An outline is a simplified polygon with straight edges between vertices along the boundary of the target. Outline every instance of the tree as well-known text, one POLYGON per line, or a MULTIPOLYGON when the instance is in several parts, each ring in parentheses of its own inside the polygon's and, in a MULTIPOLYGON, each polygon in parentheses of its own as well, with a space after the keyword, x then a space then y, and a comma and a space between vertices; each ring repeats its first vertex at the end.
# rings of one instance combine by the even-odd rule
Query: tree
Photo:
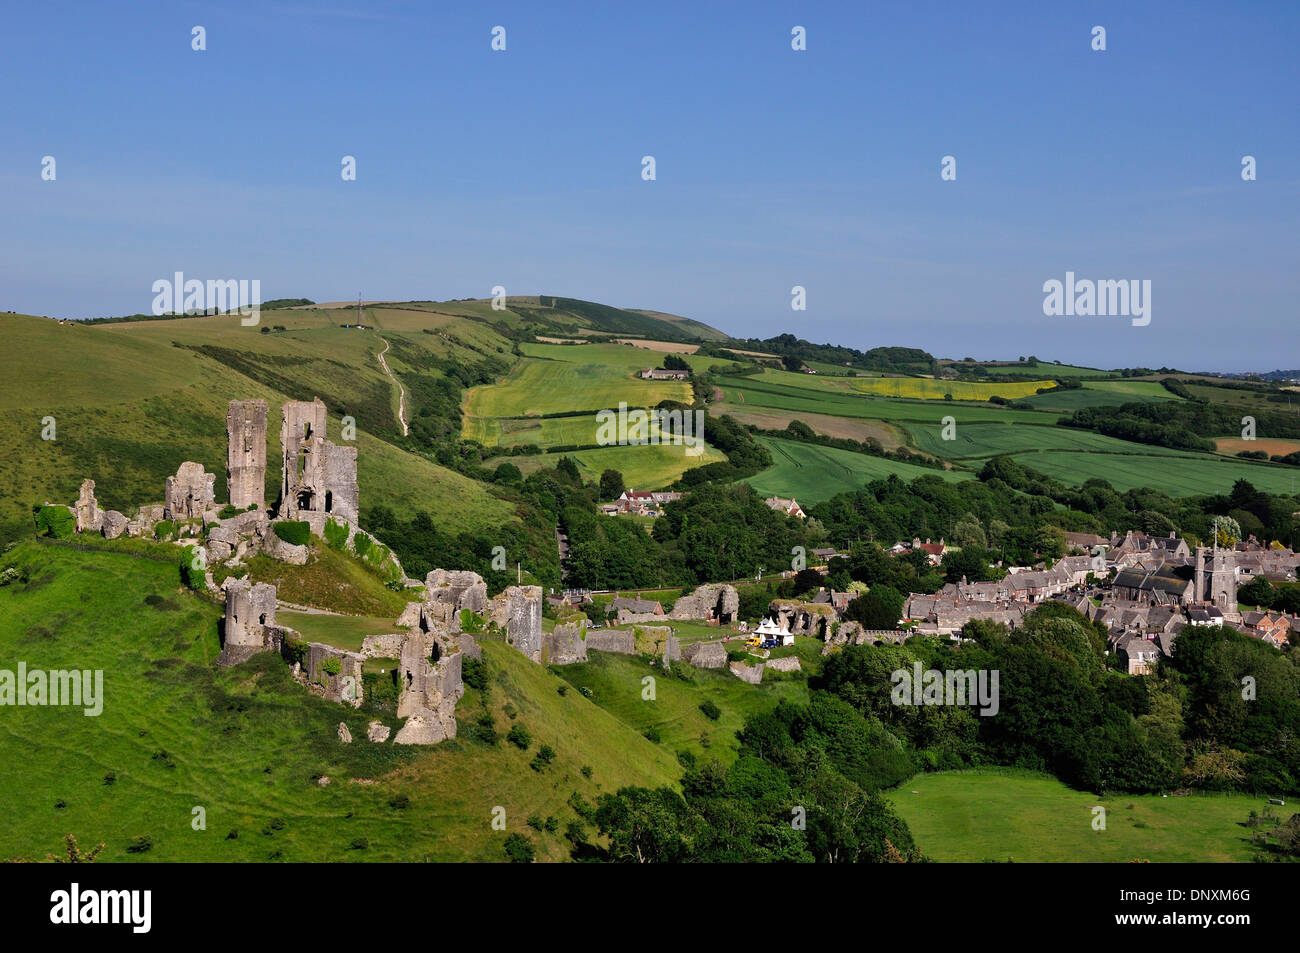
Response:
POLYGON ((500 483, 516 484, 522 482, 522 474, 518 467, 508 462, 504 462, 498 465, 493 475, 493 482, 500 483))
POLYGON ((599 486, 600 500, 617 500, 625 490, 624 478, 620 471, 613 469, 606 469, 601 474, 599 486))
POLYGON ((570 478, 570 480, 576 483, 581 483, 580 473, 577 464, 571 457, 563 456, 557 461, 555 469, 557 473, 562 474, 570 478))
POLYGON ((787 371, 796 372, 800 370, 804 365, 803 361, 794 355, 789 354, 782 356, 782 364, 787 371))
POLYGON ((843 613, 844 620, 857 622, 865 629, 883 630, 896 628, 902 613, 905 597, 893 587, 883 584, 874 585, 866 594, 849 602, 843 613))
POLYGON ((662 367, 667 370, 676 370, 691 371, 691 366, 684 358, 676 354, 669 353, 665 355, 662 367))

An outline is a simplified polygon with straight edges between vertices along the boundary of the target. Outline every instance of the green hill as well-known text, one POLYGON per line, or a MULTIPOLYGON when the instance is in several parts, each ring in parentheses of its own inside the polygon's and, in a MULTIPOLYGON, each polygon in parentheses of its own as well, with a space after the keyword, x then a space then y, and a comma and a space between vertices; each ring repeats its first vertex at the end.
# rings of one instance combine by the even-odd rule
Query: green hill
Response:
POLYGON ((100 669, 104 674, 103 714, 87 718, 79 708, 6 707, 0 757, 10 768, 0 809, 0 856, 38 859, 61 850, 63 834, 73 833, 85 849, 104 841, 102 860, 218 861, 431 860, 503 860, 502 842, 508 831, 528 835, 542 860, 568 857, 562 827, 577 816, 567 802, 574 792, 587 801, 625 784, 673 785, 681 774, 675 757, 576 691, 557 692, 562 680, 499 642, 483 643, 489 690, 469 690, 457 708, 462 737, 428 749, 366 742, 366 724, 374 718, 395 726, 392 710, 354 710, 313 697, 291 679, 283 660, 268 654, 226 671, 216 668, 218 607, 179 587, 174 562, 126 552, 84 552, 63 544, 27 542, 6 554, 5 564, 23 570, 28 580, 0 587, 0 655, 37 668, 100 669), (502 740, 492 746, 471 738, 470 726, 486 712, 501 735, 519 723, 533 736, 528 752, 502 740), (529 764, 541 743, 555 748, 555 761, 539 772, 529 764), (539 833, 525 826, 530 815, 559 820, 559 833, 539 833), (492 830, 492 811, 504 807, 507 831, 492 830), (205 811, 206 831, 192 828, 195 807, 205 811), (348 723, 354 743, 338 741, 338 722, 348 723))

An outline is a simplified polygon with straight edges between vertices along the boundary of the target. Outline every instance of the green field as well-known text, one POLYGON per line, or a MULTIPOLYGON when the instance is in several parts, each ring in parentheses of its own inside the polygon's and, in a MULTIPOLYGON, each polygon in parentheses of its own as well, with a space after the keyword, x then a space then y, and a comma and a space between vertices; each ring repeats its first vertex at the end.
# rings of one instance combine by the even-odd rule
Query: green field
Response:
POLYGON ((1120 492, 1139 487, 1157 488, 1173 496, 1185 496, 1229 493, 1236 479, 1245 479, 1259 489, 1274 493, 1291 494, 1300 489, 1296 468, 1264 464, 1253 465, 1244 461, 1208 455, 1183 454, 1152 447, 1149 453, 1128 455, 1055 451, 1022 454, 1015 457, 1019 462, 1063 482, 1080 484, 1091 478, 1106 479, 1120 492))
MULTIPOLYGON (((62 545, 27 542, 6 554, 6 564, 24 567, 30 580, 0 588, 0 656, 24 660, 30 668, 103 670, 103 714, 87 718, 80 708, 6 707, 0 738, 0 757, 6 765, 4 798, 0 799, 0 858, 38 859, 61 852, 64 834, 74 834, 84 850, 105 842, 100 861, 503 861, 503 832, 491 829, 493 807, 504 807, 508 831, 528 835, 542 859, 567 859, 562 827, 576 815, 565 803, 573 791, 589 800, 624 785, 674 785, 682 773, 671 748, 651 742, 575 690, 559 695, 560 678, 501 643, 483 642, 490 682, 485 706, 500 733, 521 722, 534 737, 528 753, 502 741, 491 747, 463 735, 483 710, 484 698, 472 688, 458 706, 462 738, 429 748, 371 744, 364 739, 368 720, 398 724, 392 714, 358 711, 314 697, 292 680, 283 660, 268 653, 232 669, 217 669, 219 607, 178 587, 176 565, 128 553, 84 553, 62 545), (559 818, 560 832, 540 835, 524 825, 530 814, 559 818), (557 759, 541 773, 528 764, 542 742, 554 747, 557 759), (194 807, 204 808, 207 830, 193 830, 194 807), (338 742, 337 725, 346 721, 355 742, 338 742), (405 810, 390 803, 401 794, 410 798, 405 810)), ((621 691, 639 699, 640 682, 611 678, 601 691, 608 703, 621 691)))
POLYGON ((400 632, 392 617, 316 614, 280 609, 275 617, 278 623, 297 630, 305 640, 324 643, 349 651, 359 651, 366 636, 400 632))
POLYGON ((1004 454, 1022 453, 1026 451, 1055 450, 1091 451, 1150 456, 1187 456, 1184 452, 1130 442, 1080 429, 1064 427, 974 422, 957 424, 954 429, 955 440, 942 440, 943 426, 911 424, 906 428, 919 449, 950 459, 979 459, 1004 454))
MULTIPOLYGON (((1102 798, 1070 789, 1052 777, 995 772, 950 772, 916 776, 888 793, 898 813, 908 824, 918 847, 928 858, 943 862, 1015 861, 1020 862, 1246 862, 1251 859, 1250 830, 1243 823, 1251 811, 1263 811, 1265 799, 1243 795, 1218 795, 1167 797, 1151 795, 1115 795, 1102 798), (1093 807, 1106 809, 1106 830, 1093 830, 1093 807)), ((1282 820, 1290 816, 1295 808, 1277 808, 1282 820)))
POLYGON ((971 473, 937 470, 839 449, 767 437, 758 437, 759 442, 769 449, 774 459, 773 466, 746 480, 760 494, 793 497, 805 505, 826 500, 839 493, 859 489, 868 482, 895 474, 907 481, 923 475, 936 475, 948 480, 970 479, 971 473))

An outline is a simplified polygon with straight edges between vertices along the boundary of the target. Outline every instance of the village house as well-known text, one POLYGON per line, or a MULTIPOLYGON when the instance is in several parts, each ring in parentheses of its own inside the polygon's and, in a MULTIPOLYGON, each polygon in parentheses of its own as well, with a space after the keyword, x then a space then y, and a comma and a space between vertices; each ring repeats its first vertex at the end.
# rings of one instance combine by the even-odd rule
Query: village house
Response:
POLYGON ((1142 556, 1156 556, 1165 559, 1185 560, 1191 556, 1191 551, 1187 543, 1171 531, 1167 537, 1150 536, 1144 533, 1130 530, 1122 538, 1116 533, 1112 534, 1108 556, 1111 563, 1122 568, 1132 565, 1142 556))
POLYGON ((1053 568, 1067 573, 1070 577, 1073 585, 1085 585, 1089 574, 1099 577, 1106 575, 1106 559, 1100 555, 1079 555, 1077 556, 1067 556, 1060 559, 1053 568))
POLYGON ((1249 611, 1243 614, 1243 628, 1249 634, 1269 642, 1279 649, 1284 648, 1289 642, 1289 636, 1295 627, 1294 622, 1284 615, 1263 611, 1249 611))
POLYGON ((789 516, 793 516, 802 519, 806 518, 806 514, 794 498, 787 499, 777 496, 773 496, 768 498, 764 501, 768 507, 776 511, 784 513, 789 516))
POLYGON ((646 368, 641 370, 640 375, 640 379, 651 380, 685 380, 689 378, 690 372, 685 370, 671 370, 659 368, 646 368))
POLYGON ((650 614, 660 616, 664 615, 663 605, 655 600, 627 597, 617 597, 610 602, 610 610, 621 616, 625 613, 636 614, 650 614))

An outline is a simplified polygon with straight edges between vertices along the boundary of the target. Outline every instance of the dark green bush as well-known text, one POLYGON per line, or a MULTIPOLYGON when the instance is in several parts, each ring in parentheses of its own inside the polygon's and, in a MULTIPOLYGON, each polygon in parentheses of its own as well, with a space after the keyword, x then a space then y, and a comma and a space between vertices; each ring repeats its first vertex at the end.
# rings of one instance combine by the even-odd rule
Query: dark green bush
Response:
POLYGON ((43 535, 59 538, 71 538, 76 532, 76 522, 74 514, 65 506, 42 506, 36 514, 36 525, 38 535, 43 535))
POLYGON ((307 545, 310 540, 310 525, 304 521, 282 521, 272 524, 275 533, 281 540, 292 545, 307 545))
POLYGON ((527 729, 521 724, 515 724, 511 728, 507 736, 507 740, 522 750, 527 750, 531 744, 531 736, 527 729))

